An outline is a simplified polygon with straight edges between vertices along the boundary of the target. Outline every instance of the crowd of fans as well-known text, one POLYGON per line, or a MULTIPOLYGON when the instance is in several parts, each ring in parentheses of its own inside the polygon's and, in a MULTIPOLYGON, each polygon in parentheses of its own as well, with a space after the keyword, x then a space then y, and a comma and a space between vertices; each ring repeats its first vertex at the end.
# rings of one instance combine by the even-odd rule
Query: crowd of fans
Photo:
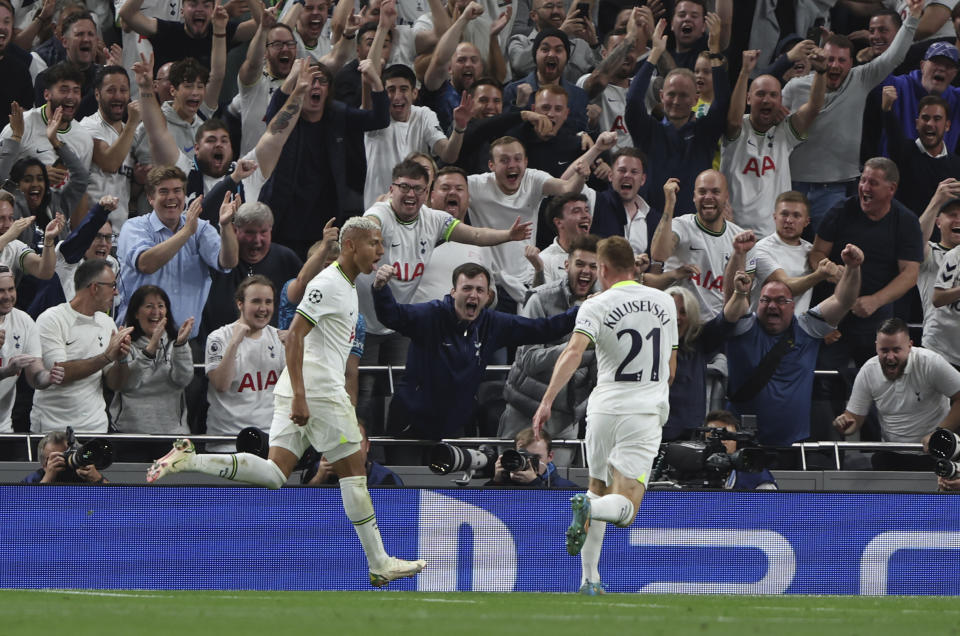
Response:
MULTIPOLYGON (((856 408, 844 410, 857 370, 878 355, 874 383, 894 385, 910 369, 906 355, 883 356, 876 332, 892 318, 924 326, 908 333, 937 357, 936 368, 960 367, 960 255, 960 92, 957 0, 680 1, 556 0, 289 0, 268 7, 260 0, 124 0, 0 0, 0 180, 0 432, 152 433, 233 435, 248 426, 267 427, 273 407, 272 389, 284 366, 284 333, 309 281, 337 257, 337 230, 349 216, 369 215, 382 231, 381 270, 356 279, 361 308, 347 371, 348 389, 369 434, 431 440, 468 435, 512 437, 528 427, 580 302, 597 289, 596 238, 623 235, 635 250, 638 282, 668 290, 677 303, 681 349, 665 440, 688 438, 715 407, 758 417, 760 441, 775 446, 858 433, 862 439, 920 443, 936 426, 960 427, 953 381, 924 404, 923 423, 891 436, 858 387, 856 408), (513 364, 504 386, 484 380, 487 364, 513 364), (407 366, 395 383, 358 367, 407 366), (813 368, 839 371, 839 377, 814 380, 813 368)), ((589 354, 557 402, 547 430, 555 440, 582 437, 584 408, 597 373, 589 354)), ((544 465, 570 465, 571 454, 559 446, 543 452, 544 465)), ((416 450, 393 459, 419 463, 416 450)))

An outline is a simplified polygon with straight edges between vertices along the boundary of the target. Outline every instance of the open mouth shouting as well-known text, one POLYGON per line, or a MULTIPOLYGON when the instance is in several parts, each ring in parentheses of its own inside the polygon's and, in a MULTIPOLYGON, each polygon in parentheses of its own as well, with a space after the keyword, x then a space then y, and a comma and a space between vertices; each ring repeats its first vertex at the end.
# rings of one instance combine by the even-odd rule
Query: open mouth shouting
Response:
POLYGON ((25 196, 29 209, 33 210, 40 206, 43 198, 44 190, 41 186, 32 186, 25 192, 25 196))

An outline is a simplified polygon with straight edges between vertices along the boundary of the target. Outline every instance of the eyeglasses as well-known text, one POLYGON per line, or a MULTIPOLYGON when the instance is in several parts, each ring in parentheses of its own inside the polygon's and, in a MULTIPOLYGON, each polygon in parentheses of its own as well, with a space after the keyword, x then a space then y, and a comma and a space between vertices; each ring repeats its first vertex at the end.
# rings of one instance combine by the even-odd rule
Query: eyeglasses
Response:
POLYGON ((329 85, 329 79, 321 74, 320 76, 314 78, 312 83, 322 86, 329 85))
POLYGON ((108 282, 93 282, 94 285, 99 286, 105 286, 110 287, 114 290, 118 289, 117 288, 117 284, 116 281, 115 281, 107 283, 108 282))
POLYGON ((405 183, 395 183, 397 182, 391 184, 398 188, 403 194, 407 194, 412 190, 415 194, 420 195, 426 191, 426 187, 422 185, 416 185, 405 183))
POLYGON ((108 242, 112 242, 114 238, 114 233, 97 233, 94 238, 97 239, 108 242))
POLYGON ((794 303, 794 300, 789 298, 783 297, 772 298, 764 296, 761 296, 758 301, 759 304, 767 305, 772 303, 778 306, 782 306, 794 303))
POLYGON ((292 41, 278 41, 268 42, 266 45, 267 48, 282 49, 296 49, 297 45, 296 41, 290 40, 292 41))

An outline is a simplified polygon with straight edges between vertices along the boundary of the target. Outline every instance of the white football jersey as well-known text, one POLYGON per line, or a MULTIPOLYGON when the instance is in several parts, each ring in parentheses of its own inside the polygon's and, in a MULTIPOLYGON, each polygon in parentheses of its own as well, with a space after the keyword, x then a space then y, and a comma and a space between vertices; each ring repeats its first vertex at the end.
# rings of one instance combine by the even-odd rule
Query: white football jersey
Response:
POLYGON ((643 413, 661 415, 661 423, 665 422, 669 413, 669 397, 670 357, 678 345, 676 304, 665 292, 630 281, 624 281, 585 301, 577 314, 575 331, 585 335, 596 344, 597 383, 589 399, 587 413, 643 413))
MULTIPOLYGON (((24 127, 18 159, 29 157, 38 159, 46 166, 55 164, 59 158, 46 136, 47 116, 47 105, 43 105, 23 112, 24 127)), ((83 164, 89 167, 92 161, 93 141, 89 133, 75 120, 68 124, 66 129, 57 133, 59 139, 70 148, 83 164)), ((8 123, 0 134, 0 141, 12 136, 12 129, 8 123)))
MULTIPOLYGON (((90 201, 95 202, 105 195, 117 196, 118 202, 116 209, 112 211, 108 217, 115 233, 119 231, 129 214, 128 210, 135 162, 133 156, 131 143, 131 149, 125 157, 119 170, 113 173, 106 173, 93 161, 90 167, 90 184, 88 191, 90 201)), ((103 119, 99 111, 83 119, 80 124, 90 135, 94 141, 103 141, 108 147, 114 144, 120 136, 114 127, 103 119)))
MULTIPOLYGON (((379 219, 384 249, 380 264, 393 264, 395 271, 395 277, 388 283, 397 302, 403 304, 411 303, 436 246, 449 240, 450 233, 461 222, 448 213, 422 206, 417 218, 409 222, 402 221, 397 218, 389 202, 377 202, 364 214, 379 219)), ((392 332, 377 321, 370 287, 375 277, 375 272, 358 276, 357 283, 360 311, 364 314, 367 324, 367 333, 388 334, 392 332)))
MULTIPOLYGON (((627 88, 608 84, 599 96, 591 102, 600 105, 601 111, 598 121, 598 127, 600 131, 611 131, 617 133, 617 140, 612 151, 613 152, 625 147, 634 147, 633 139, 626 127, 624 119, 624 114, 626 106, 626 100, 627 88)), ((580 88, 584 88, 586 81, 590 75, 586 73, 577 80, 576 85, 580 88)))
MULTIPOLYGON (((786 244, 775 231, 774 233, 758 241, 747 257, 747 261, 753 264, 754 270, 754 291, 759 291, 769 276, 777 269, 783 269, 787 277, 800 277, 812 273, 806 258, 813 246, 802 238, 797 246, 786 244)), ((809 289, 795 300, 795 313, 800 314, 808 309, 813 289, 809 289)), ((758 294, 752 294, 752 308, 756 307, 758 294)))
MULTIPOLYGON (((726 221, 723 229, 718 233, 712 232, 701 225, 696 214, 689 214, 672 219, 672 230, 680 239, 674 254, 668 260, 665 267, 667 271, 679 268, 683 264, 696 264, 700 270, 700 275, 683 280, 680 284, 692 292, 699 302, 704 321, 711 320, 723 307, 723 278, 725 266, 733 252, 733 238, 743 230, 739 226, 726 221)), ((746 271, 752 271, 756 267, 748 259, 746 271)))
POLYGON ((951 250, 934 241, 928 241, 929 251, 919 269, 917 285, 923 310, 924 324, 933 311, 932 300, 933 291, 938 272, 946 254, 951 250))
MULTIPOLYGON (((5 316, 0 317, 0 327, 5 333, 4 343, 0 349, 0 368, 8 366, 10 357, 21 355, 26 355, 41 358, 42 354, 38 332, 35 322, 28 314, 14 307, 10 313, 5 316)), ((8 433, 12 431, 11 413, 16 395, 16 386, 19 375, 12 375, 0 380, 0 432, 8 433)))
POLYGON ((241 136, 240 157, 254 150, 258 141, 266 133, 267 122, 264 117, 274 92, 282 85, 284 78, 273 77, 265 66, 254 83, 248 86, 238 81, 238 92, 231 102, 229 107, 232 113, 239 115, 241 120, 241 136))
MULTIPOLYGON (((938 352, 949 362, 954 365, 960 365, 960 340, 957 336, 960 331, 960 301, 931 309, 929 316, 925 316, 922 342, 924 347, 938 352)), ((960 285, 960 247, 955 247, 944 256, 934 285, 938 289, 951 289, 960 285)))
MULTIPOLYGON (((345 381, 345 365, 356 337, 358 302, 355 286, 344 274, 337 262, 321 271, 307 286, 296 312, 314 326, 304 339, 302 375, 307 398, 329 398, 333 396, 346 396, 345 381)), ((281 375, 275 391, 280 396, 293 397, 293 391, 286 368, 281 375)))

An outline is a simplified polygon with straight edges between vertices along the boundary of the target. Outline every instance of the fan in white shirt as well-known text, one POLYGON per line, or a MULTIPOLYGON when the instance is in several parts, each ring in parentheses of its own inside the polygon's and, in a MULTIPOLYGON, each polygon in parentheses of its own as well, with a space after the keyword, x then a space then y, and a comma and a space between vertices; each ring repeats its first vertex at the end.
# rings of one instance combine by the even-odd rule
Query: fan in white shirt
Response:
POLYGON ((546 217, 554 226, 558 235, 551 244, 537 254, 536 248, 531 246, 527 248, 526 256, 533 266, 535 271, 532 286, 534 287, 568 278, 566 263, 569 255, 570 245, 574 238, 589 234, 592 217, 587 196, 581 193, 557 196, 549 202, 546 217))

